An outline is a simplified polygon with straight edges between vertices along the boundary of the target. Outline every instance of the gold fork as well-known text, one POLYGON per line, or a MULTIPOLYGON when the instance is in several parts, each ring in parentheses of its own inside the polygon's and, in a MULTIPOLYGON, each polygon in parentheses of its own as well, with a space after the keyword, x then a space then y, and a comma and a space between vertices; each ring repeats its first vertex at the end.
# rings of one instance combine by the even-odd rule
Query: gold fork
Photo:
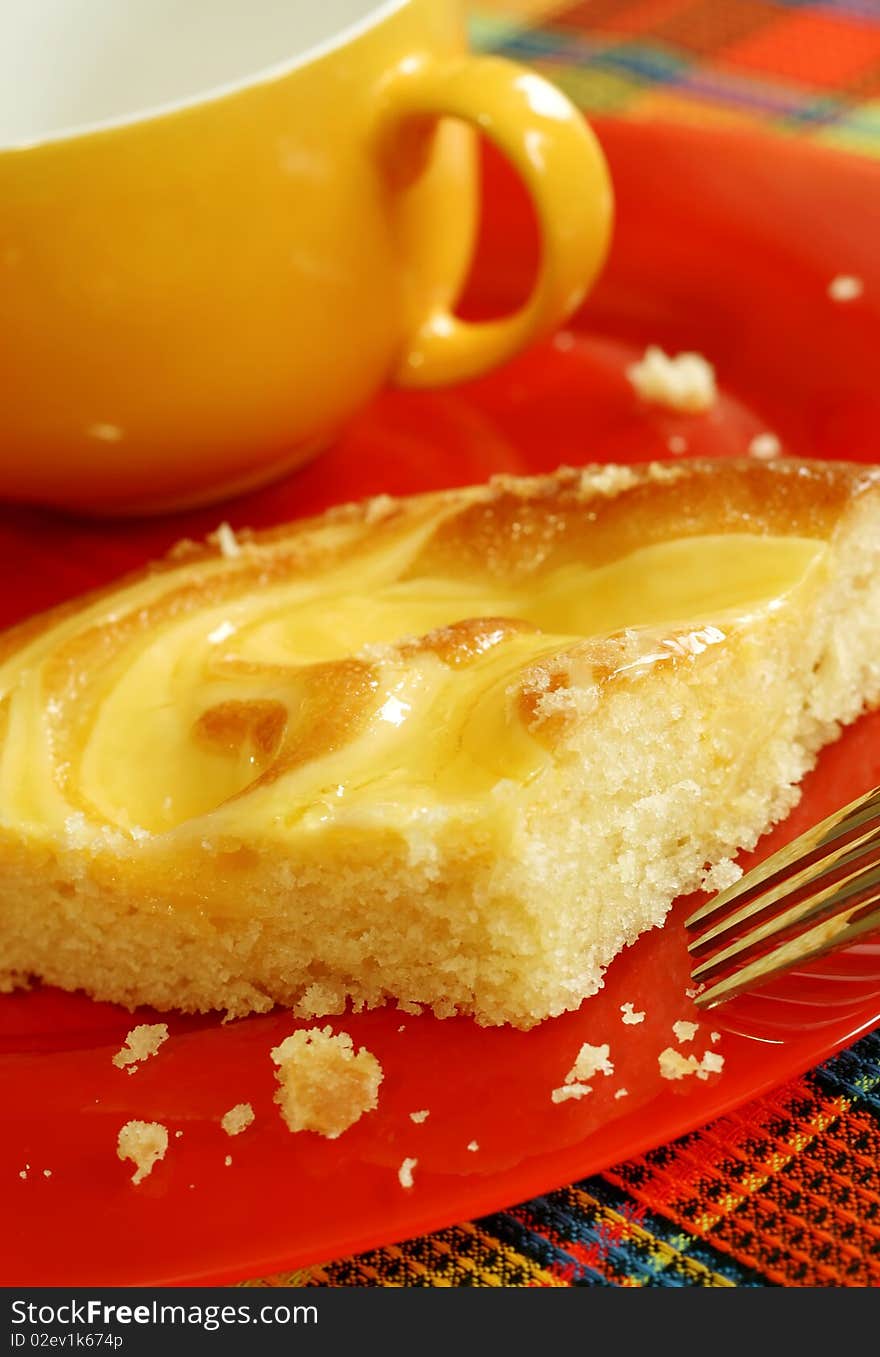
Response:
POLYGON ((691 979, 706 986, 694 999, 697 1006, 708 1010, 745 990, 755 988, 784 971, 851 942, 880 927, 880 787, 876 787, 778 851, 693 913, 685 924, 691 935, 689 951, 697 961, 691 979))

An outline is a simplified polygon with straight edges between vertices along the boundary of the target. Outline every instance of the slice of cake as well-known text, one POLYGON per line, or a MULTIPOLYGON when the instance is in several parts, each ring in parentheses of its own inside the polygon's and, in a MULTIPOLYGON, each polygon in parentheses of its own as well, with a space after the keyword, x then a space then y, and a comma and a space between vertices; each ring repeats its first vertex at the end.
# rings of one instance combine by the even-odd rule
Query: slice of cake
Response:
POLYGON ((284 1002, 306 1017, 389 1000, 525 1026, 576 1006, 600 986, 604 966, 646 928, 661 924, 671 901, 786 813, 817 750, 880 695, 880 472, 875 468, 747 460, 578 470, 395 501, 386 498, 236 541, 236 552, 185 543, 161 565, 0 637, 0 968, 9 984, 29 976, 127 1004, 242 1014, 284 1002))

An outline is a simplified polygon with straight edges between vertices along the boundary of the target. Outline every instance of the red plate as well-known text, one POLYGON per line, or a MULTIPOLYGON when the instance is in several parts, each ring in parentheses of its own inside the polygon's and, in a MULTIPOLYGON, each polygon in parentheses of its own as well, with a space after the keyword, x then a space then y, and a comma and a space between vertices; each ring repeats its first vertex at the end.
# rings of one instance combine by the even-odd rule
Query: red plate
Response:
MULTIPOLYGON (((672 1041, 671 1022, 694 1015, 685 996, 688 971, 681 922, 692 900, 613 964, 604 991, 574 1013, 526 1033, 380 1011, 333 1022, 378 1055, 386 1072, 379 1107, 336 1142, 286 1132, 274 1107, 269 1048, 294 1027, 283 1011, 222 1026, 216 1018, 170 1018, 171 1041, 133 1076, 110 1063, 133 1019, 121 1009, 46 989, 0 999, 0 1196, 8 1219, 0 1233, 0 1280, 7 1284, 108 1284, 230 1281, 325 1259, 477 1215, 577 1178, 684 1132, 814 1064, 880 1021, 880 945, 863 945, 703 1021, 694 1046, 724 1054, 724 1072, 706 1082, 660 1080, 656 1055, 672 1041), (114 1154, 118 1129, 130 1117, 164 1121, 173 1132, 167 1158, 138 1189, 114 1154), (549 1100, 584 1040, 610 1043, 615 1076, 596 1076, 591 1097, 555 1106, 549 1100), (218 1127, 223 1111, 245 1099, 256 1109, 256 1125, 232 1141, 218 1127), (401 1189, 396 1172, 404 1156, 418 1158, 413 1190, 401 1189), (643 1025, 623 1027, 618 1006, 628 1001, 648 1013, 643 1025), (418 1126, 407 1115, 423 1107, 431 1116, 418 1126)), ((565 333, 482 382, 436 394, 386 393, 313 465, 283 483, 217 511, 141 524, 95 525, 17 509, 0 513, 0 556, 8 583, 0 620, 7 622, 118 573, 225 516, 235 525, 272 522, 370 492, 404 492, 477 480, 496 470, 525 471, 593 460, 632 460, 666 456, 669 436, 679 434, 693 454, 740 454, 757 431, 774 430, 794 456, 880 460, 880 258, 880 167, 781 141, 684 129, 610 124, 601 129, 618 190, 619 222, 612 260, 585 312, 565 333), (716 362, 724 399, 708 416, 640 410, 623 375, 624 364, 647 342, 699 349, 716 362), (863 278, 863 298, 835 304, 825 289, 838 272, 863 278)), ((481 314, 509 307, 526 287, 534 250, 529 215, 509 178, 494 160, 488 164, 487 223, 470 310, 481 314)), ((879 714, 861 721, 824 755, 796 813, 761 845, 761 855, 880 779, 879 714)))

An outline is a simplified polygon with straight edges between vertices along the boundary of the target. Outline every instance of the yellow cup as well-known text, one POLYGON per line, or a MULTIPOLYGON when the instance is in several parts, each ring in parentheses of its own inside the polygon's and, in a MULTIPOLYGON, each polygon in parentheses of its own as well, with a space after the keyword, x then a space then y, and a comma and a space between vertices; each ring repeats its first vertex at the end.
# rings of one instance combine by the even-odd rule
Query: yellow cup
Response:
POLYGON ((579 303, 604 259, 611 223, 611 190, 601 151, 579 114, 553 86, 509 61, 467 54, 460 5, 446 0, 177 0, 9 0, 0 26, 0 496, 103 511, 183 505, 243 489, 306 459, 386 381, 426 387, 474 377, 550 330, 579 303), (543 249, 534 289, 521 311, 499 320, 465 324, 452 312, 470 260, 475 222, 474 128, 495 142, 525 181, 539 220, 543 249))

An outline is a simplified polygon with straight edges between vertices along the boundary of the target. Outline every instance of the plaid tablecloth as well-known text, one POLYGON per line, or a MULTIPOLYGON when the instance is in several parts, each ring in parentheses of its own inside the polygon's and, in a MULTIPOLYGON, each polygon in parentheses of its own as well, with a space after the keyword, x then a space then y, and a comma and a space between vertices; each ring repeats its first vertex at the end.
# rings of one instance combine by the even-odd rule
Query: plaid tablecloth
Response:
MULTIPOLYGON (((880 1033, 875 1033, 813 1072, 689 1136, 581 1182, 493 1215, 405 1243, 250 1285, 369 1286, 875 1286, 880 1285, 880 1033)), ((472 19, 475 44, 527 62, 557 82, 588 113, 720 123, 756 123, 865 155, 880 156, 880 0, 589 0, 567 5, 549 0, 485 0, 472 19)))

